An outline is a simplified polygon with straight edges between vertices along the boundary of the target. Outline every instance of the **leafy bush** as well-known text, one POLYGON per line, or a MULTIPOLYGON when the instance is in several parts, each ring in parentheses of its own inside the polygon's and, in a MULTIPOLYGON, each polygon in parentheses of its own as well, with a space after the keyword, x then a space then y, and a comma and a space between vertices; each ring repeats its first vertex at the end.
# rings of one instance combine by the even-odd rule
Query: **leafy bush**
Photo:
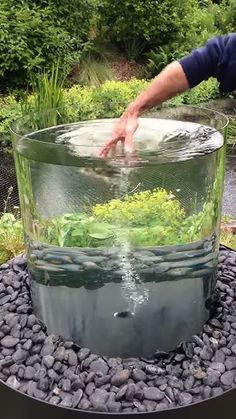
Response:
POLYGON ((0 45, 0 84, 3 89, 7 86, 24 86, 31 82, 33 75, 43 68, 50 69, 52 64, 60 58, 61 68, 68 69, 73 60, 79 57, 84 45, 88 39, 89 18, 88 9, 89 1, 80 0, 64 1, 62 2, 58 0, 44 1, 18 0, 1 0, 0 7, 0 26, 1 30, 0 45))
POLYGON ((100 22, 105 37, 113 42, 119 43, 124 47, 135 41, 136 45, 157 46, 161 46, 166 44, 175 39, 180 33, 185 36, 186 31, 190 26, 189 15, 192 5, 196 3, 195 0, 177 0, 174 2, 171 0, 146 0, 145 2, 141 0, 121 0, 118 2, 112 2, 109 0, 100 0, 98 8, 100 16, 100 22))
POLYGON ((181 33, 176 34, 175 39, 167 42, 163 45, 153 49, 146 54, 147 58, 147 62, 146 73, 147 77, 152 77, 161 71, 167 64, 188 54, 194 49, 203 45, 211 38, 222 33, 226 33, 229 28, 228 20, 229 22, 228 9, 225 9, 223 5, 213 4, 211 0, 204 1, 192 3, 191 10, 191 16, 188 17, 191 19, 191 25, 188 29, 187 36, 185 36, 181 33))
POLYGON ((4 213, 0 218, 0 264, 6 262, 6 261, 15 257, 24 252, 24 245, 23 228, 21 220, 17 218, 12 214, 8 213, 4 213))
POLYGON ((4 208, 3 212, 0 217, 0 264, 1 264, 14 257, 17 256, 24 251, 24 246, 23 227, 22 223, 20 219, 19 209, 15 208, 14 214, 8 212, 8 206, 10 202, 13 188, 9 188, 8 195, 4 203, 4 208))

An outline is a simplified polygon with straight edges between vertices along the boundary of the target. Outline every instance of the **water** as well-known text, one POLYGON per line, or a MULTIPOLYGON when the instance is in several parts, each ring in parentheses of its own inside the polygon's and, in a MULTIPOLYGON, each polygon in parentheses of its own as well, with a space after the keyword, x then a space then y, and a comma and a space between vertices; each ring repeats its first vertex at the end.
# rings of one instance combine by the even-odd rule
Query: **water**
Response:
MULTIPOLYGON (((96 157, 100 147, 111 130, 112 122, 63 126, 34 133, 18 142, 16 165, 20 167, 22 180, 29 178, 28 182, 20 182, 21 204, 23 208, 27 238, 33 303, 35 311, 47 325, 50 332, 73 340, 97 353, 109 356, 150 356, 157 350, 172 350, 180 341, 189 339, 192 334, 198 333, 209 316, 216 279, 219 217, 220 213, 224 163, 223 137, 216 131, 196 124, 174 121, 143 119, 136 140, 136 157, 127 162, 117 149, 117 156, 105 161, 96 157), (168 196, 160 207, 155 203, 144 212, 150 197, 146 197, 132 213, 138 225, 120 207, 112 213, 112 218, 105 222, 97 221, 95 232, 82 229, 83 224, 88 229, 88 219, 97 205, 103 205, 115 199, 120 202, 148 190, 152 192, 165 189, 168 196), (112 224, 112 230, 103 241, 101 227, 102 223, 108 231, 112 224), (61 221, 64 214, 77 214, 73 220, 73 229, 70 230, 73 216, 61 221), (188 223, 186 240, 180 227, 188 223), (78 214, 87 216, 86 221, 76 218, 78 214), (45 234, 45 224, 52 232, 45 234), (150 210, 154 217, 150 222, 150 210)), ((125 211, 130 211, 130 200, 125 211)))

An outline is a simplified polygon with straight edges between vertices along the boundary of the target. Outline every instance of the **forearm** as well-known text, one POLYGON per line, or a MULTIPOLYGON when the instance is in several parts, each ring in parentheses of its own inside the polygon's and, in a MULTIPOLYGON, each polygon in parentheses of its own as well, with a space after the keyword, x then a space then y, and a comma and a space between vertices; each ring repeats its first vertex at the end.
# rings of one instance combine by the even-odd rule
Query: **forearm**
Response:
POLYGON ((176 95, 189 89, 189 84, 181 65, 177 62, 173 62, 173 63, 169 65, 157 76, 146 90, 138 96, 134 102, 129 105, 127 112, 136 114, 138 116, 154 107, 159 105, 165 101, 176 95))

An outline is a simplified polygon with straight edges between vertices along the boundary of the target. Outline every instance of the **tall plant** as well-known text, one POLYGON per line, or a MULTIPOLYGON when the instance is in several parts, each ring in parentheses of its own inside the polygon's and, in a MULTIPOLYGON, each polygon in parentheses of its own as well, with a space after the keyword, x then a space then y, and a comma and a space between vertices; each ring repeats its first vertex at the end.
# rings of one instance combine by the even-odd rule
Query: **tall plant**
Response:
POLYGON ((27 123, 36 129, 43 129, 57 124, 63 105, 63 88, 65 80, 65 75, 60 70, 60 65, 59 62, 55 65, 53 63, 50 73, 45 71, 40 74, 32 81, 33 91, 33 96, 29 96, 25 95, 21 105, 22 113, 23 116, 27 116, 27 123))

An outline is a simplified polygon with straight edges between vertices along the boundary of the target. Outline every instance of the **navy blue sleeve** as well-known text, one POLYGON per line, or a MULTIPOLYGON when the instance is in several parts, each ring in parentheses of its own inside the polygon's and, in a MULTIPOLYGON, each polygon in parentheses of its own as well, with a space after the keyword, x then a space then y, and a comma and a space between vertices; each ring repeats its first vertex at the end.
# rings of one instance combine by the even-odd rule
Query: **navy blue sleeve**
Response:
POLYGON ((183 58, 179 61, 185 73, 190 86, 193 87, 205 80, 211 77, 215 77, 219 81, 221 92, 227 93, 236 89, 236 32, 228 35, 216 37, 207 42, 207 44, 203 47, 195 50, 188 56, 183 58))

